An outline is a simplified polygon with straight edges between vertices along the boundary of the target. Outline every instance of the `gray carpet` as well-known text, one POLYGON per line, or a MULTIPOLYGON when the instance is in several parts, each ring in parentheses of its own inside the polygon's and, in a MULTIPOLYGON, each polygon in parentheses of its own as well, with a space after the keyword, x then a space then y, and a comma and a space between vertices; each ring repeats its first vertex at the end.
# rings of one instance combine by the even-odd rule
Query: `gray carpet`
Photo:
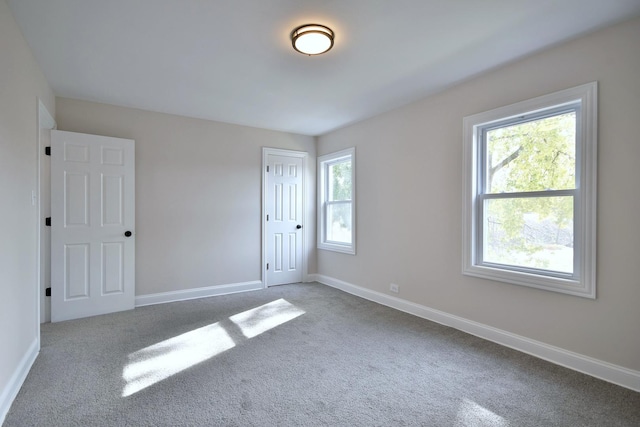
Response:
POLYGON ((303 425, 362 426, 640 426, 640 393, 633 392, 454 330, 318 284, 301 284, 274 287, 267 290, 140 308, 133 311, 42 326, 42 350, 6 418, 4 426, 295 426, 303 425))

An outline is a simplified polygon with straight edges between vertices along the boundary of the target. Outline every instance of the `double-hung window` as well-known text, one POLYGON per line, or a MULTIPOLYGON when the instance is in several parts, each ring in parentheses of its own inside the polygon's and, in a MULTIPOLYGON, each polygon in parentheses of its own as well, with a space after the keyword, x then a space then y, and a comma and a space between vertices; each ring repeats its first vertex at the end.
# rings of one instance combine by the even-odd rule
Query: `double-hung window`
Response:
POLYGON ((319 209, 318 222, 318 248, 353 254, 355 253, 355 149, 351 148, 342 151, 325 155, 318 158, 318 205, 319 209))
POLYGON ((464 241, 463 272, 469 275, 588 297, 595 298, 596 132, 597 84, 593 83, 464 118, 465 167, 464 241))

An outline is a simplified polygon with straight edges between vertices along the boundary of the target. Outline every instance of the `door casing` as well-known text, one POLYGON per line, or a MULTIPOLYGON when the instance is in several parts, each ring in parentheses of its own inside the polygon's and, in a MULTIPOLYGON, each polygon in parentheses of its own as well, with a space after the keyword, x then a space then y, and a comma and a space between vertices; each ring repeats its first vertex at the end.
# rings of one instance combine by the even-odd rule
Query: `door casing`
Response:
POLYGON ((50 132, 58 127, 55 121, 40 99, 38 99, 38 138, 36 152, 37 159, 36 192, 37 198, 36 233, 37 237, 36 252, 37 280, 38 324, 50 321, 50 298, 46 296, 46 288, 50 286, 50 258, 51 254, 50 241, 50 228, 45 225, 45 218, 50 216, 50 158, 45 153, 45 147, 50 145, 50 132))

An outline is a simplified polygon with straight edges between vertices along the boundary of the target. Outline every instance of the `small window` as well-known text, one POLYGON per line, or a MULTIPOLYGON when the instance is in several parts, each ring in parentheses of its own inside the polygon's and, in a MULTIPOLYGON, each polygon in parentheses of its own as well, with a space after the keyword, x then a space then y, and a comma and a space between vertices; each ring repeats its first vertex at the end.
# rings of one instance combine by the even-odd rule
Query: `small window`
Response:
POLYGON ((319 197, 318 234, 318 248, 347 253, 355 255, 355 148, 349 149, 318 157, 319 184, 318 193, 319 197))
POLYGON ((596 104, 597 85, 593 83, 464 118, 465 159, 464 274, 587 297, 595 298, 596 104))

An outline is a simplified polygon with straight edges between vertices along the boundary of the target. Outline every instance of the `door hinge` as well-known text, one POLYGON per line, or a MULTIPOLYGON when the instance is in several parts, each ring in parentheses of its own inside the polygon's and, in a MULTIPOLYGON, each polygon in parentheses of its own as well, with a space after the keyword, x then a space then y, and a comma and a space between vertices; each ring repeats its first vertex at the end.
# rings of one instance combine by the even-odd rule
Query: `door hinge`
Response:
POLYGON ((46 288, 45 292, 45 296, 46 296, 50 297, 51 295, 51 287, 47 287, 49 288, 46 288))
POLYGON ((266 171, 269 172, 269 167, 267 164, 266 171))
POLYGON ((45 225, 47 226, 51 226, 51 217, 47 217, 46 219, 45 217, 45 225))
POLYGON ((269 263, 266 264, 266 269, 269 270, 269 263))
POLYGON ((45 148, 45 155, 50 156, 51 156, 51 148, 52 147, 48 146, 46 147, 45 148))

